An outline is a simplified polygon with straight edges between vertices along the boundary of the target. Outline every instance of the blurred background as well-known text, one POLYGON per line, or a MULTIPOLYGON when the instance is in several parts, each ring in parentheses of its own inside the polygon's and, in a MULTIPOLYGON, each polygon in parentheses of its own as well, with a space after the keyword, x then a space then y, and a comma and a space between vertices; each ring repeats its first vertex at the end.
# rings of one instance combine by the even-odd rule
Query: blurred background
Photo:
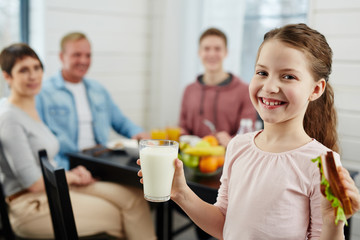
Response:
MULTIPOLYGON (((360 26, 360 1, 354 0, 216 0, 107 0, 100 1, 92 0, 0 0, 0 48, 19 41, 26 42, 37 51, 45 66, 45 79, 60 69, 59 52, 59 42, 62 36, 71 31, 83 31, 91 41, 93 54, 92 63, 87 77, 101 82, 110 92, 115 101, 127 116, 147 130, 154 128, 177 124, 182 94, 185 86, 194 81, 196 76, 203 71, 197 55, 198 47, 198 39, 202 31, 209 27, 217 27, 224 31, 228 38, 229 54, 225 63, 225 69, 241 77, 248 83, 252 77, 257 49, 262 40, 264 33, 270 29, 289 23, 305 22, 325 35, 334 53, 333 73, 330 80, 335 89, 335 99, 339 117, 338 127, 343 165, 351 170, 360 171, 360 74, 360 26)), ((9 90, 1 77, 0 82, 0 97, 6 97, 9 90)), ((353 228, 353 235, 360 239, 360 228, 353 228)), ((360 226, 360 217, 356 216, 354 226, 360 226)))

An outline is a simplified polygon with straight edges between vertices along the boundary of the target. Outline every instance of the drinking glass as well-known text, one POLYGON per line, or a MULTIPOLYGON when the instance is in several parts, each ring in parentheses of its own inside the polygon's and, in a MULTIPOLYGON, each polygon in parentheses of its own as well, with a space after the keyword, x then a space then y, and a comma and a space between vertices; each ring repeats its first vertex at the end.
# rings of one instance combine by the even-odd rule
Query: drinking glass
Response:
POLYGON ((151 132, 151 139, 167 139, 167 135, 165 130, 161 129, 152 129, 151 132))
POLYGON ((142 174, 143 174, 143 182, 144 196, 146 200, 154 202, 161 202, 168 201, 170 198, 171 188, 175 169, 174 162, 178 155, 178 149, 179 145, 178 142, 170 140, 141 140, 139 146, 139 151, 142 174))
POLYGON ((166 130, 167 135, 167 139, 172 140, 179 142, 180 132, 181 134, 181 129, 178 127, 167 127, 166 130))

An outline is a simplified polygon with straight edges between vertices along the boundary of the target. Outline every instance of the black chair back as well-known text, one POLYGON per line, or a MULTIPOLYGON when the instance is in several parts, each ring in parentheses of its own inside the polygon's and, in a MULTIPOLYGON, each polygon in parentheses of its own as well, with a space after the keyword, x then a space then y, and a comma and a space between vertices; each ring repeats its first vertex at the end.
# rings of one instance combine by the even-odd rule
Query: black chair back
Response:
POLYGON ((60 240, 77 240, 78 236, 74 217, 69 193, 68 185, 66 180, 65 171, 63 168, 55 169, 48 160, 47 154, 45 150, 41 150, 39 153, 39 157, 45 185, 52 221, 54 231, 55 239, 60 240))
POLYGON ((1 224, 1 234, 8 240, 14 240, 15 238, 15 236, 11 227, 8 214, 8 206, 5 200, 5 195, 3 189, 3 187, 1 181, 0 182, 0 206, 1 224))

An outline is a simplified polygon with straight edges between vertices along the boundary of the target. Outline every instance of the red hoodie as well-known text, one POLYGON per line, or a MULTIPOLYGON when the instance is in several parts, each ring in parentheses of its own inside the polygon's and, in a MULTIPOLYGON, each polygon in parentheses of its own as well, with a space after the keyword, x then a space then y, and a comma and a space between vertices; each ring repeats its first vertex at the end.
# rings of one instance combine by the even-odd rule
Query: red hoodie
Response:
POLYGON ((250 118, 255 122, 257 115, 255 110, 251 102, 249 95, 248 85, 235 76, 230 73, 230 78, 215 86, 210 86, 202 84, 202 76, 197 77, 197 81, 187 86, 184 92, 182 102, 180 117, 180 125, 184 130, 186 134, 195 135, 202 137, 212 134, 212 133, 208 126, 204 124, 204 119, 211 121, 215 126, 216 132, 225 131, 233 136, 238 132, 241 118, 250 118))

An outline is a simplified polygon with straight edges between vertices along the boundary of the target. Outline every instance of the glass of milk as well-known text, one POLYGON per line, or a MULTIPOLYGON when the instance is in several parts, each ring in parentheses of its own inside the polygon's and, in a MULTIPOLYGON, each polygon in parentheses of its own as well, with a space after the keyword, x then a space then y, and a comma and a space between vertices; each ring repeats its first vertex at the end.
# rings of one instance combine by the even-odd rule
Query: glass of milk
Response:
POLYGON ((178 155, 178 142, 170 140, 141 140, 139 146, 139 151, 142 174, 143 174, 143 180, 144 196, 146 200, 154 202, 161 202, 168 201, 170 198, 171 188, 175 169, 174 162, 178 155))

